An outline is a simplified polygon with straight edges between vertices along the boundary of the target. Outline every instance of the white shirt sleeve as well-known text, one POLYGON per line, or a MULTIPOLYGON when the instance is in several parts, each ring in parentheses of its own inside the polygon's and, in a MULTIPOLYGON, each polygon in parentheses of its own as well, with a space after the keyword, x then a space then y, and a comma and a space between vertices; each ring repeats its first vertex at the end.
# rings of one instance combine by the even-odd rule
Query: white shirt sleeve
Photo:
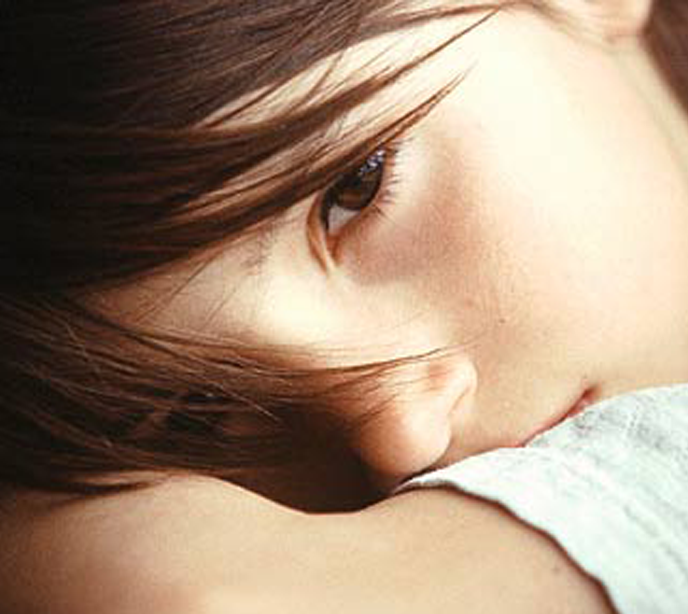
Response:
POLYGON ((450 487, 498 503, 521 520, 551 536, 583 570, 600 581, 619 614, 688 614, 688 388, 687 384, 640 391, 603 401, 536 438, 527 447, 495 450, 416 478, 402 486, 401 490, 424 487, 450 487))

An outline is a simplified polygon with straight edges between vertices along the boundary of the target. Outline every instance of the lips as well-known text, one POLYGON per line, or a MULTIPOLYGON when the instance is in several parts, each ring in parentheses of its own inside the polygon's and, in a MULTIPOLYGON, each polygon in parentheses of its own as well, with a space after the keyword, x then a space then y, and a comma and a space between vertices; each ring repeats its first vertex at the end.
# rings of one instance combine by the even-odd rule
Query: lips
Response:
POLYGON ((561 422, 568 418, 572 417, 581 413, 589 406, 593 403, 593 393, 591 389, 587 389, 581 396, 578 400, 569 410, 563 417, 560 421, 561 422))
POLYGON ((583 412, 589 406, 593 404, 595 395, 594 389, 590 388, 585 390, 571 406, 563 413, 556 416, 529 436, 526 440, 519 444, 519 447, 526 445, 536 437, 541 434, 557 426, 566 420, 583 412))

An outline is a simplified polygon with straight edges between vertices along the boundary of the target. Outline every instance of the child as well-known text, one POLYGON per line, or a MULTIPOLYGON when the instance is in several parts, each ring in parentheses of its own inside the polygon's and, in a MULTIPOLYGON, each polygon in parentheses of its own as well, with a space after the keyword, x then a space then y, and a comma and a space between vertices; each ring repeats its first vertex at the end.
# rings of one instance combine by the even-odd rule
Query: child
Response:
MULTIPOLYGON (((445 493, 410 493, 351 517, 308 519, 194 476, 220 477, 307 510, 359 507, 414 475, 497 448, 521 446, 597 400, 640 387, 685 381, 688 368, 687 199, 684 172, 666 136, 615 60, 614 49, 637 39, 653 14, 653 40, 675 85, 684 84, 674 33, 686 22, 682 4, 633 1, 513 3, 500 7, 460 3, 267 2, 263 4, 151 0, 142 3, 100 2, 95 8, 63 4, 56 13, 26 3, 4 17, 2 183, 6 188, 0 298, 3 391, 0 463, 12 508, 3 530, 40 591, 2 576, 14 611, 152 611, 239 610, 241 595, 256 609, 256 586, 267 586, 281 608, 300 575, 313 581, 340 568, 343 587, 362 589, 376 567, 397 580, 376 579, 364 605, 370 611, 391 611, 384 600, 397 593, 409 609, 456 607, 550 612, 567 595, 573 611, 609 611, 604 592, 549 540, 484 502, 445 493), (86 494, 121 493, 46 514, 30 490, 86 494), (273 534, 282 526, 299 560, 291 577, 273 534), (413 555, 434 531, 442 546, 410 564, 397 550, 401 544, 413 555), (71 579, 88 571, 88 582, 54 582, 49 561, 66 565, 71 579), (341 556, 341 526, 370 548, 341 556), (51 546, 52 560, 26 541, 38 533, 51 546), (177 475, 151 489, 121 495, 123 490, 177 475), (157 520, 146 535, 139 534, 139 520, 152 514, 157 520), (134 552, 122 570, 120 544, 134 552), (541 581, 517 596, 529 574, 541 581), (389 540, 399 529, 401 519, 409 540, 389 540), (324 554, 314 555, 308 541, 318 538, 324 554)), ((341 607, 360 612, 355 599, 341 607)), ((675 105, 667 85, 660 95, 675 105)), ((675 127, 685 137, 685 117, 675 127)))

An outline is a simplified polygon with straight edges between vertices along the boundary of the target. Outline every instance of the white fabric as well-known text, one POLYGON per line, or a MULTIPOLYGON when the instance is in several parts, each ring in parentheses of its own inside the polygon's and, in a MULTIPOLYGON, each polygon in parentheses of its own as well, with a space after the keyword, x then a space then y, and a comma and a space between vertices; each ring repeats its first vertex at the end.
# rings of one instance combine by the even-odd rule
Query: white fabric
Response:
POLYGON ((448 486, 499 503, 518 518, 550 535, 583 570, 601 581, 619 614, 688 614, 688 389, 687 385, 643 390, 601 402, 534 439, 527 447, 496 450, 470 458, 451 466, 416 478, 402 486, 403 490, 422 487, 448 486))

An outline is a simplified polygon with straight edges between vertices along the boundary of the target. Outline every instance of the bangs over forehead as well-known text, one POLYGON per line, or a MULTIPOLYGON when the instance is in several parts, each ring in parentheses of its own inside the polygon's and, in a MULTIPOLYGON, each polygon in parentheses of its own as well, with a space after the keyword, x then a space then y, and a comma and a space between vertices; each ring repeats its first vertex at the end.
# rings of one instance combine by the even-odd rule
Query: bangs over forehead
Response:
POLYGON ((315 0, 230 2, 215 0, 146 1, 127 4, 110 0, 85 9, 77 2, 61 3, 58 9, 13 9, 3 19, 2 78, 9 94, 3 100, 2 180, 17 206, 1 220, 8 242, 4 279, 21 286, 82 287, 125 279, 237 237, 317 190, 380 143, 413 121, 456 80, 457 75, 418 96, 381 107, 378 96, 495 10, 494 3, 315 0), (408 37, 408 53, 394 52, 395 62, 384 52, 405 45, 399 33, 426 32, 440 17, 471 16, 438 35, 408 37), (379 101, 347 128, 343 119, 354 108, 360 114, 374 96, 379 101))

